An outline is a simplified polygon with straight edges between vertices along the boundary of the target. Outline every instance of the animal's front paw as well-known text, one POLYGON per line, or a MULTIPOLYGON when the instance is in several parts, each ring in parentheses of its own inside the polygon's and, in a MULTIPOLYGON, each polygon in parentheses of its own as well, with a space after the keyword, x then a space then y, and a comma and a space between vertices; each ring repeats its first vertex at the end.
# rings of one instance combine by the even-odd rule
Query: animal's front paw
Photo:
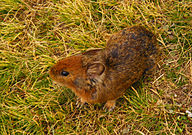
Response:
POLYGON ((86 102, 81 99, 78 98, 76 104, 77 108, 82 108, 83 106, 86 102))
POLYGON ((115 109, 116 100, 108 100, 104 106, 104 108, 103 109, 110 112, 113 111, 114 107, 115 109))

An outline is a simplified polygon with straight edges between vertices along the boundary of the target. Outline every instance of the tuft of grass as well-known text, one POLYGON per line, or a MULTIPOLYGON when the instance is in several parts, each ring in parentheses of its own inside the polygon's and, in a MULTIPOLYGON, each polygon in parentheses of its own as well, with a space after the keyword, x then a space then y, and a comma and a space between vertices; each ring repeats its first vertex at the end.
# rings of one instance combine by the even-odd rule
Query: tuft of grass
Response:
POLYGON ((153 1, 145 0, 141 1, 137 0, 131 1, 105 0, 34 0, 30 1, 24 0, 1 0, 0 3, 0 133, 3 134, 124 134, 192 134, 192 118, 187 115, 186 111, 192 112, 192 61, 192 12, 192 3, 188 0, 157 0, 153 1), (90 48, 104 48, 107 41, 111 34, 129 26, 142 25, 154 32, 158 36, 158 41, 163 53, 161 61, 158 63, 159 68, 151 78, 142 79, 126 91, 125 95, 118 100, 117 106, 113 112, 106 112, 102 110, 103 104, 88 105, 78 109, 75 104, 77 100, 76 96, 69 89, 53 84, 48 75, 48 70, 58 59, 82 52, 90 48))

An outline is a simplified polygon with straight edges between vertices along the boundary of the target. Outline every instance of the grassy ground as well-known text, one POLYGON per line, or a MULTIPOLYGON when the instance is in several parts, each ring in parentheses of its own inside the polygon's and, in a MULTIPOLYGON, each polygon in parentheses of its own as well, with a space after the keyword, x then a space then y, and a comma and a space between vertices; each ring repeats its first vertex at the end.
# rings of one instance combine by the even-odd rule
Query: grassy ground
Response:
POLYGON ((126 0, 122 1, 118 0, 60 0, 0 0, 0 134, 86 134, 136 134, 147 135, 160 134, 164 135, 169 134, 192 134, 192 118, 187 115, 186 110, 192 112, 192 33, 192 2, 189 0, 126 0), (58 59, 78 53, 90 48, 104 47, 108 38, 111 34, 124 28, 133 25, 142 25, 154 32, 158 38, 158 42, 162 49, 164 54, 159 64, 159 70, 150 78, 140 81, 130 89, 126 91, 125 95, 118 100, 116 109, 112 112, 106 112, 102 110, 103 105, 89 105, 79 109, 76 108, 76 97, 70 90, 53 84, 48 75, 48 70, 58 59))

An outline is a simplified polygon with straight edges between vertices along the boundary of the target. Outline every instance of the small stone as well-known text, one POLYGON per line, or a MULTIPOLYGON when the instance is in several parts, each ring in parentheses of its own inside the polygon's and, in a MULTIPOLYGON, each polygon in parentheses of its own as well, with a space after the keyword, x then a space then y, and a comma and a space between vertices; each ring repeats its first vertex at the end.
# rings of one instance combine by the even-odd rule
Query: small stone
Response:
POLYGON ((169 110, 169 113, 173 113, 173 110, 169 110))
POLYGON ((186 110, 186 112, 188 115, 188 117, 192 118, 192 113, 190 111, 186 110))

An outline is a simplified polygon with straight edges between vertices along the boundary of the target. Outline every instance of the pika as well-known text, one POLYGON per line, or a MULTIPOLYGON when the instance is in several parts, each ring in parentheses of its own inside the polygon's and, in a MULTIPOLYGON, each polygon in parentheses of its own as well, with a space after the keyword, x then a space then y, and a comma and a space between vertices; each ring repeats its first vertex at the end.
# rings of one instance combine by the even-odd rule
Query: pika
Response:
POLYGON ((124 29, 112 35, 108 41, 104 49, 96 49, 85 52, 77 55, 64 58, 59 61, 51 68, 49 73, 51 78, 59 84, 65 86, 69 88, 80 98, 82 103, 86 102, 91 104, 98 103, 102 103, 106 102, 104 107, 111 111, 115 106, 117 99, 124 94, 125 90, 129 88, 130 86, 141 78, 145 71, 151 67, 152 56, 158 54, 158 49, 156 37, 153 33, 141 26, 132 26, 124 29))

